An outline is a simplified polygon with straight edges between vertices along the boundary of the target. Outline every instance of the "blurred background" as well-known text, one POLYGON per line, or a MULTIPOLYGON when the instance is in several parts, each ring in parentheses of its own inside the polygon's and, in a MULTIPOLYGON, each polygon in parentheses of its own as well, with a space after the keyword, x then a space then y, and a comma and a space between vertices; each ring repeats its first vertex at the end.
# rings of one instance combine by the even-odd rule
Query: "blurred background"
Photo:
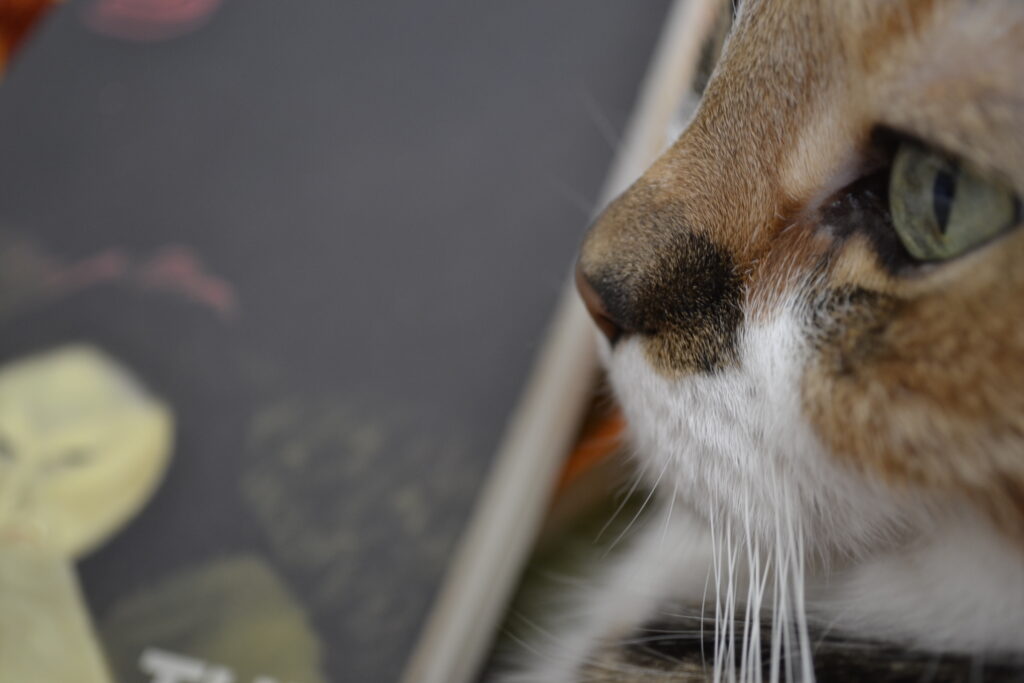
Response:
MULTIPOLYGON (((400 673, 475 499, 592 211, 668 6, 668 1, 362 2, 324 0, 69 0, 37 16, 35 1, 0 0, 7 63, 0 87, 0 390, 4 372, 67 348, 89 349, 104 361, 93 382, 132 383, 132 414, 159 414, 168 431, 145 432, 118 399, 82 398, 93 412, 63 405, 42 435, 68 429, 60 447, 71 497, 100 501, 142 479, 125 463, 152 462, 133 499, 68 550, 114 679, 151 681, 164 656, 228 667, 242 680, 391 682, 400 673), (89 456, 67 460, 68 443, 89 456)), ((51 457, 38 434, 18 441, 18 449, 51 457)), ((47 482, 55 468, 39 465, 27 480, 47 482)), ((57 493, 37 508, 66 504, 57 493)))

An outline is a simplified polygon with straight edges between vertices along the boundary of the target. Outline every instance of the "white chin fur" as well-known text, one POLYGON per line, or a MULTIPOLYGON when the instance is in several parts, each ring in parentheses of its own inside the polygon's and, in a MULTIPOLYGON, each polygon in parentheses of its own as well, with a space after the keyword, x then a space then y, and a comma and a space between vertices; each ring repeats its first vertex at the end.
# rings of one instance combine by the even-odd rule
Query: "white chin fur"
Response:
MULTIPOLYGON (((658 494, 647 524, 638 529, 625 556, 589 587, 581 587, 561 611, 563 623, 533 648, 535 660, 507 683, 563 683, 576 680, 581 663, 681 603, 748 619, 757 614, 790 635, 803 680, 813 680, 809 656, 808 624, 848 637, 885 640, 936 651, 980 652, 1024 651, 1024 557, 986 523, 955 504, 936 505, 924 495, 893 491, 866 481, 829 455, 801 412, 799 380, 809 355, 793 305, 767 322, 747 326, 738 344, 738 365, 714 374, 668 379, 655 372, 645 358, 641 340, 625 338, 613 351, 601 340, 609 376, 630 426, 632 445, 643 474, 658 494)), ((760 680, 759 649, 750 646, 750 666, 736 671, 736 680, 760 680)), ((724 644, 722 661, 748 661, 724 644)))
POLYGON ((878 546, 882 539, 898 537, 910 521, 905 510, 888 492, 852 474, 829 456, 801 413, 799 380, 808 356, 796 313, 787 307, 770 321, 746 327, 738 342, 739 365, 711 374, 698 374, 670 380, 656 373, 645 358, 641 339, 625 339, 609 360, 609 374, 631 429, 632 442, 643 468, 662 491, 674 492, 699 514, 717 518, 765 542, 774 541, 781 523, 800 530, 808 550, 825 557, 853 555, 878 546))

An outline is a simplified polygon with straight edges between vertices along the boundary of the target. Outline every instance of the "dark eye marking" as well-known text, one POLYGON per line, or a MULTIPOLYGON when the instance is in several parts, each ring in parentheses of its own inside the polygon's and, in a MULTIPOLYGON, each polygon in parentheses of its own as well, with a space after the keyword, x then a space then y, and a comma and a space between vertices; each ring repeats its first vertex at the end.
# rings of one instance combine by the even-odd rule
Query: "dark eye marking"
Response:
POLYGON ((935 266, 968 253, 999 237, 1020 224, 1021 198, 1010 185, 972 165, 969 161, 944 152, 913 137, 887 130, 875 131, 865 151, 864 174, 824 203, 820 210, 821 225, 840 241, 855 234, 868 238, 883 267, 895 276, 912 277, 924 266, 935 266))
POLYGON ((842 241, 857 235, 863 235, 868 239, 882 266, 890 272, 895 273, 905 270, 916 262, 896 235, 888 208, 888 167, 864 176, 845 188, 824 204, 820 211, 820 222, 823 228, 829 231, 835 239, 842 241))
POLYGON ((827 290, 819 294, 809 308, 810 313, 809 322, 811 343, 819 354, 818 359, 835 375, 855 375, 858 369, 864 365, 866 360, 884 348, 880 339, 888 324, 898 312, 903 302, 895 297, 859 287, 846 286, 827 290))

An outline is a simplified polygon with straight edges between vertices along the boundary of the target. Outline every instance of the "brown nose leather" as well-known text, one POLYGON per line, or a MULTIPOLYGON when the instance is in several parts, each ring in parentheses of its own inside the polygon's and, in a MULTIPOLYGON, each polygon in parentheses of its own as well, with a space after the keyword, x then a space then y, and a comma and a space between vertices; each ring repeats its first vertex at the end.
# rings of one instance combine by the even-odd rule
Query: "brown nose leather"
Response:
POLYGON ((610 316, 600 295, 586 277, 581 267, 577 265, 575 273, 575 282, 580 295, 587 310, 599 329, 609 340, 613 346, 621 336, 623 330, 610 316))

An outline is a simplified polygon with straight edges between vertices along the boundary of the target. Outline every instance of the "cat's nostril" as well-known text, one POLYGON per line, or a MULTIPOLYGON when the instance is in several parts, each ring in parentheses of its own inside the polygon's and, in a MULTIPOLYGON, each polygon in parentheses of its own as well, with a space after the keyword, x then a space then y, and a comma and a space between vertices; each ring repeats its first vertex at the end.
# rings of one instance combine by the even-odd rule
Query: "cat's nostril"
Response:
POLYGON ((577 265, 575 273, 576 286, 587 310, 599 329, 609 340, 613 346, 623 334, 623 329, 610 315, 600 294, 583 272, 581 266, 577 265))

